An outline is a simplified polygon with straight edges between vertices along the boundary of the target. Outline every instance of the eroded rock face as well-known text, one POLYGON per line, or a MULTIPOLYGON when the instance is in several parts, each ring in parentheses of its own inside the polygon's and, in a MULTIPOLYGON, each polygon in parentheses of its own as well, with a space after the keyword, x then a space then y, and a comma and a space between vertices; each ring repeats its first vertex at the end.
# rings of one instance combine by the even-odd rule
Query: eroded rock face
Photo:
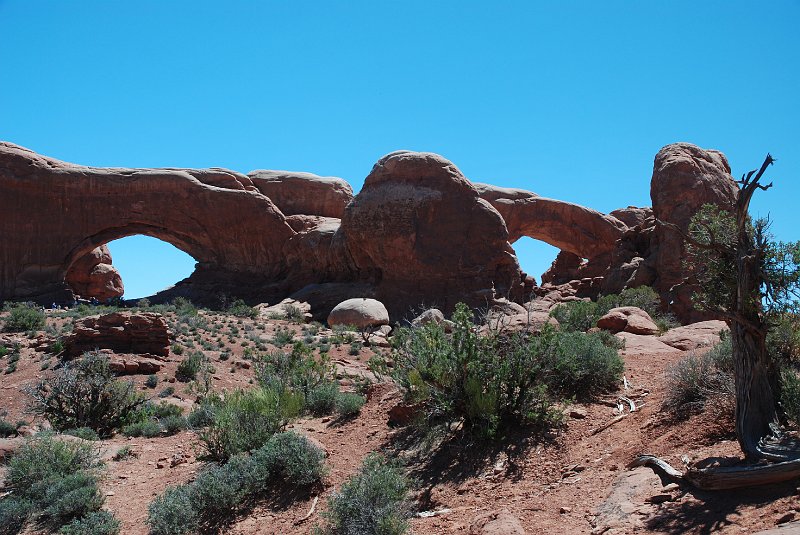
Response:
POLYGON ((119 273, 113 265, 111 255, 108 246, 104 245, 94 249, 85 255, 77 259, 65 276, 66 282, 77 296, 87 299, 95 298, 102 302, 112 298, 121 297, 124 293, 124 286, 119 273))
POLYGON ((611 252, 617 239, 621 237, 626 225, 616 218, 579 205, 563 201, 541 197, 534 193, 523 190, 499 187, 476 183, 475 186, 483 199, 487 200, 502 216, 508 228, 509 239, 512 243, 524 235, 543 241, 579 257, 589 259, 611 252))
POLYGON ((719 342, 721 333, 730 329, 724 321, 716 320, 709 320, 695 323, 671 329, 659 337, 660 341, 670 346, 684 351, 713 346, 719 342))
POLYGON ((146 354, 166 357, 169 353, 169 341, 166 322, 160 314, 143 312, 139 313, 125 312, 116 312, 108 314, 87 317, 76 321, 72 333, 65 339, 65 349, 68 356, 78 356, 84 352, 96 349, 109 349, 115 352, 131 354, 146 354))
POLYGON ((448 313, 459 300, 476 305, 485 303, 496 295, 520 299, 524 287, 516 257, 508 242, 508 233, 502 217, 488 202, 480 198, 476 189, 451 162, 436 154, 401 151, 386 155, 378 161, 366 179, 362 189, 345 211, 340 230, 346 242, 349 254, 358 272, 368 277, 376 285, 376 297, 400 314, 421 305, 436 305, 448 313))
MULTIPOLYGON (((656 155, 651 183, 651 197, 654 216, 659 220, 673 224, 686 233, 692 216, 706 203, 713 203, 730 210, 736 199, 738 188, 730 173, 730 167, 724 154, 715 150, 705 150, 688 143, 677 143, 663 147, 656 155)), ((687 276, 682 264, 685 253, 684 241, 680 234, 667 226, 656 225, 654 251, 657 276, 654 285, 678 316, 685 321, 707 319, 703 314, 693 311, 691 304, 692 288, 684 284, 687 276)))
POLYGON ((247 173, 254 185, 262 194, 271 199, 284 215, 311 215, 334 218, 341 218, 347 205, 353 198, 352 187, 343 179, 336 177, 322 177, 309 173, 267 170, 257 170, 247 173))

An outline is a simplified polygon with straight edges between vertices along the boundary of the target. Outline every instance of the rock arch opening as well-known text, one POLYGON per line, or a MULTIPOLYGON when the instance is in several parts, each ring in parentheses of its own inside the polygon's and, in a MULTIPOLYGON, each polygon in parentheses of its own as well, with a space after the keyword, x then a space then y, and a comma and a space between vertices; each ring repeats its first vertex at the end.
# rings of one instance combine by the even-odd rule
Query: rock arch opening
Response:
POLYGON ((521 268, 524 273, 534 278, 537 284, 541 284, 542 280, 542 275, 551 267, 557 256, 561 251, 560 249, 543 241, 526 236, 523 236, 511 244, 517 256, 521 268))

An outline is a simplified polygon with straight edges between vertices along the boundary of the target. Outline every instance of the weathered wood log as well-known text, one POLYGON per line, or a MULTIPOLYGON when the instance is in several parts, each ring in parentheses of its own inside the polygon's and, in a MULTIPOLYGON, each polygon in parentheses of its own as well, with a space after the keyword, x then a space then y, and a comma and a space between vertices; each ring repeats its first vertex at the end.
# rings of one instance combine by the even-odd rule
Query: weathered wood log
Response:
POLYGON ((689 484, 701 490, 727 490, 780 483, 794 479, 800 478, 800 459, 796 460, 770 464, 700 469, 690 468, 682 473, 660 458, 650 455, 641 455, 628 465, 629 469, 640 466, 649 466, 656 472, 676 482, 689 484))

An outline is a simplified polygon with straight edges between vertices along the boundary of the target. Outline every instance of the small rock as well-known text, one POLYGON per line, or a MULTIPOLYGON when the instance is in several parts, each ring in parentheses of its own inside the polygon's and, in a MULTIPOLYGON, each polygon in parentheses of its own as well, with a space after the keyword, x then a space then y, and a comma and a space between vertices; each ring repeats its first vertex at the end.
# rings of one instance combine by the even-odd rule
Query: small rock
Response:
POLYGON ((680 485, 676 483, 670 483, 663 487, 663 491, 667 492, 671 492, 676 491, 680 489, 680 485))
POLYGON ((791 521, 795 519, 796 517, 796 512, 794 511, 790 511, 780 516, 775 520, 775 524, 777 525, 786 523, 791 521))
POLYGON ((560 509, 560 514, 567 514, 571 512, 573 510, 569 507, 564 507, 563 505, 560 509))
POLYGON ((570 407, 568 415, 574 419, 585 419, 587 416, 587 412, 585 408, 579 407, 570 407))
POLYGON ((657 494, 646 499, 645 502, 653 504, 659 504, 667 502, 673 499, 672 495, 668 494, 657 494))

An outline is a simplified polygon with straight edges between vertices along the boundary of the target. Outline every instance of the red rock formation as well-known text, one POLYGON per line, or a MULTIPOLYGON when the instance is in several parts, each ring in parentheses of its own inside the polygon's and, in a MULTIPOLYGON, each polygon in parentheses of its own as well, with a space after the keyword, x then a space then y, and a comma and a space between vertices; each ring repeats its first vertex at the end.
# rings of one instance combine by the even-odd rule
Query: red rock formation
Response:
POLYGON ((97 247, 115 239, 136 234, 143 234, 167 241, 195 258, 206 273, 220 271, 237 273, 239 279, 246 280, 249 274, 273 278, 285 271, 284 243, 295 234, 281 213, 269 199, 257 191, 249 177, 227 170, 91 168, 58 161, 8 143, 0 143, 0 262, 0 299, 36 298, 41 302, 70 299, 64 283, 65 275, 74 262, 97 247))
POLYGON ((86 317, 76 321, 72 333, 65 339, 65 349, 68 356, 76 356, 95 349, 110 349, 119 353, 151 354, 166 357, 169 353, 169 341, 166 322, 160 314, 148 313, 115 312, 109 314, 86 317))
POLYGON ((567 202, 541 197, 534 193, 519 189, 501 188, 485 184, 475 184, 482 198, 488 201, 502 216, 508 228, 509 239, 512 243, 521 237, 526 236, 543 241, 585 259, 591 259, 611 252, 617 239, 619 239, 626 228, 624 223, 613 217, 582 206, 567 202))
POLYGON ((436 154, 399 151, 383 157, 374 166, 361 191, 347 207, 340 229, 355 268, 375 284, 376 298, 386 304, 392 314, 425 304, 450 309, 460 300, 482 306, 496 295, 520 298, 522 294, 521 273, 502 217, 489 203, 480 198, 476 189, 451 162, 436 154))
MULTIPOLYGON (((654 216, 659 220, 673 224, 686 233, 692 216, 706 203, 713 203, 729 209, 734 203, 738 188, 730 174, 730 167, 726 158, 722 153, 714 150, 705 150, 689 143, 677 143, 663 147, 656 155, 651 183, 651 196, 654 216)), ((651 254, 655 256, 654 265, 657 276, 654 285, 675 314, 684 321, 699 321, 709 317, 692 309, 691 300, 692 288, 685 284, 687 274, 683 267, 685 248, 682 236, 674 230, 659 224, 655 229, 655 243, 651 244, 651 254)))
POLYGON ((104 245, 94 249, 77 260, 68 271, 65 277, 67 283, 76 295, 86 299, 96 298, 103 303, 108 299, 120 297, 124 294, 124 286, 119 273, 112 264, 112 259, 108 247, 104 245))
POLYGON ((269 198, 281 211, 285 216, 300 215, 311 215, 335 218, 341 218, 347 205, 353 198, 352 188, 345 180, 335 177, 322 177, 309 173, 266 170, 257 170, 247 173, 254 185, 262 194, 269 198))

